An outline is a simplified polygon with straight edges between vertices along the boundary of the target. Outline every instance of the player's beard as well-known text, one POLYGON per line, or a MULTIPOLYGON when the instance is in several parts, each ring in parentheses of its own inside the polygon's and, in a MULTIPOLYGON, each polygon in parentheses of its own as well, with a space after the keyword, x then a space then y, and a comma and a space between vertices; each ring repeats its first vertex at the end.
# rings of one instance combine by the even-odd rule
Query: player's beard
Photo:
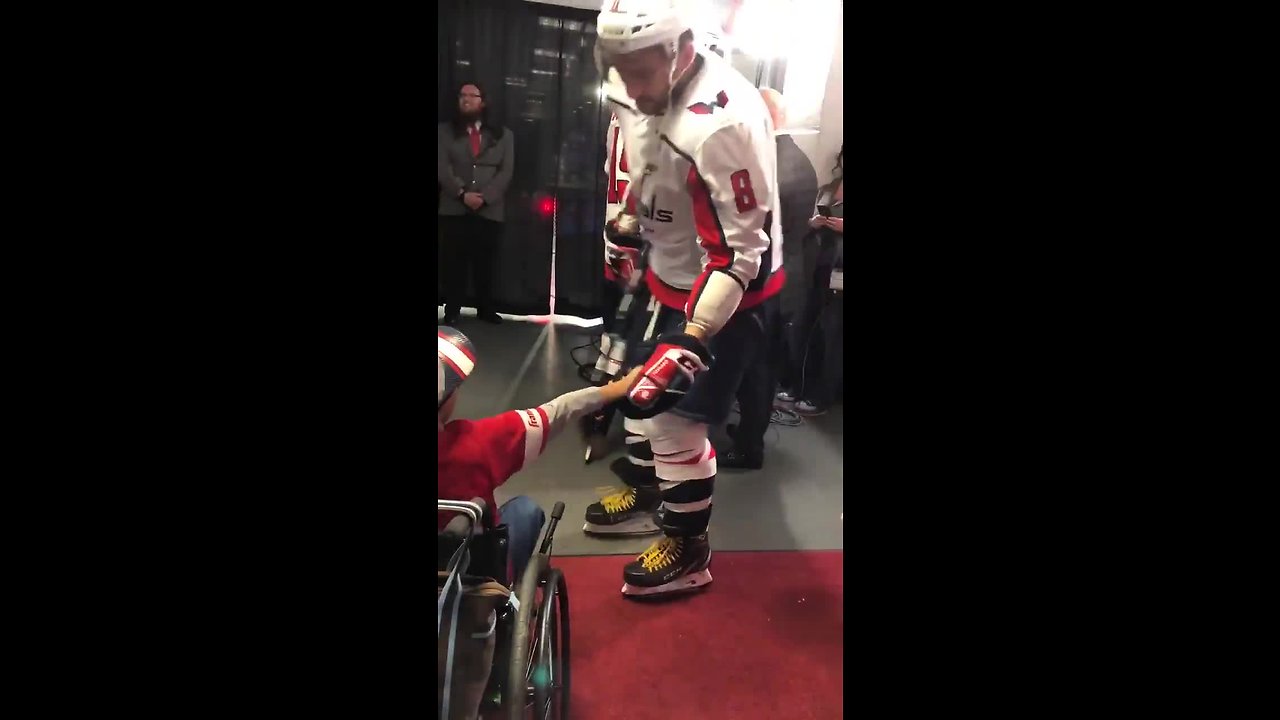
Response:
POLYGON ((666 114, 669 104, 669 95, 660 101, 647 98, 640 98, 636 100, 637 108, 643 113, 650 116, 657 116, 666 114))
POLYGON ((471 124, 481 119, 482 111, 480 110, 476 110, 470 111, 460 110, 460 116, 464 124, 471 124))
POLYGON ((637 109, 646 115, 653 116, 665 115, 670 109, 674 94, 678 89, 682 92, 692 69, 696 64, 696 60, 677 73, 674 68, 675 59, 673 59, 672 77, 668 81, 665 89, 656 99, 648 97, 635 99, 637 109))

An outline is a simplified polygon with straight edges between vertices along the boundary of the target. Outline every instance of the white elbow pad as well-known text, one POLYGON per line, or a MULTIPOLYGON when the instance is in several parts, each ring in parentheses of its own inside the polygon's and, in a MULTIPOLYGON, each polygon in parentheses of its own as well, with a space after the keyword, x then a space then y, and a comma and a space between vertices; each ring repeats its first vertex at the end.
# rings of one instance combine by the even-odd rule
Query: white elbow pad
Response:
POLYGON ((686 313, 689 324, 701 326, 710 336, 716 334, 728 321, 736 311, 745 291, 738 280, 726 272, 714 271, 705 275, 705 282, 696 285, 690 295, 686 313))

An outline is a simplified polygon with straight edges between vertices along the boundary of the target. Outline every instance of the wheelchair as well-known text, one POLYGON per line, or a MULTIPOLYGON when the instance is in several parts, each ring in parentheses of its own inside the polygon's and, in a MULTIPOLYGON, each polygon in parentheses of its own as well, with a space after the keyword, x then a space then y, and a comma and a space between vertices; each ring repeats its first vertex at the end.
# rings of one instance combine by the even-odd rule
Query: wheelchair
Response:
POLYGON ((550 566, 553 534, 565 508, 563 502, 556 502, 542 539, 517 584, 511 583, 507 549, 508 534, 506 525, 492 526, 492 513, 479 498, 468 502, 438 500, 438 512, 458 513, 438 536, 438 717, 497 720, 561 720, 568 717, 570 692, 570 631, 567 586, 562 572, 550 566))

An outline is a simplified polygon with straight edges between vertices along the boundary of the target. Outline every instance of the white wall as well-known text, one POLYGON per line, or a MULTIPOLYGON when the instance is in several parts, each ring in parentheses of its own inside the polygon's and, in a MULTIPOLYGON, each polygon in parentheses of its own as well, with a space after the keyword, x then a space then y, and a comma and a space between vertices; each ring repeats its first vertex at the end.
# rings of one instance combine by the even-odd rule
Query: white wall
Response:
POLYGON ((843 3, 840 4, 839 21, 835 25, 837 35, 821 112, 820 129, 816 150, 816 156, 810 156, 818 173, 819 183, 830 182, 835 158, 843 143, 844 106, 843 79, 843 3))
MULTIPOLYGON (((830 181, 835 157, 843 141, 843 7, 841 3, 841 23, 834 26, 835 38, 834 47, 827 75, 816 129, 793 128, 790 132, 799 148, 804 152, 813 164, 820 184, 830 181)), ((788 95, 784 88, 784 98, 788 95)))

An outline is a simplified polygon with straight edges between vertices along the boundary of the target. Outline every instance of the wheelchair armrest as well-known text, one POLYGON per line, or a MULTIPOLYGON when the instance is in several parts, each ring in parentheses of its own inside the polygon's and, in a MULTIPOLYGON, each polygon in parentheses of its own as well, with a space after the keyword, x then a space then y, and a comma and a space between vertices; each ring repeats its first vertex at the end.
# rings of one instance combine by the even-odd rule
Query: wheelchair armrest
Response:
MULTIPOLYGON (((462 538, 467 536, 471 524, 469 518, 464 515, 458 514, 447 523, 442 533, 462 538)), ((482 509, 480 532, 492 526, 493 517, 492 511, 484 500, 477 497, 469 501, 476 504, 482 509)))

